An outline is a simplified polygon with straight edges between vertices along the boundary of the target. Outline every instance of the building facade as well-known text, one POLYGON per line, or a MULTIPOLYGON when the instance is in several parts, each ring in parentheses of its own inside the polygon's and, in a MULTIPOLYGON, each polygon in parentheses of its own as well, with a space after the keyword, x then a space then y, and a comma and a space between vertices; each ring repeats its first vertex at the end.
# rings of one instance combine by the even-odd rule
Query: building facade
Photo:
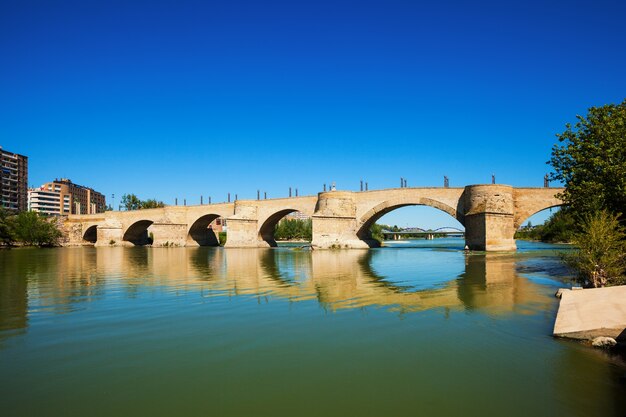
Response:
POLYGON ((285 216, 284 219, 293 220, 310 220, 311 218, 310 216, 306 214, 299 211, 295 211, 295 212, 290 213, 285 216))
POLYGON ((28 206, 29 210, 51 215, 88 214, 103 213, 106 209, 106 200, 104 195, 90 188, 80 185, 74 184, 70 179, 56 179, 55 181, 43 184, 41 187, 28 190, 28 206))
POLYGON ((5 150, 0 147, 0 205, 6 209, 17 212, 27 210, 28 158, 25 156, 10 152, 5 150))
POLYGON ((210 223, 209 228, 218 233, 222 232, 226 232, 227 228, 226 221, 226 219, 221 217, 214 220, 214 221, 210 223))

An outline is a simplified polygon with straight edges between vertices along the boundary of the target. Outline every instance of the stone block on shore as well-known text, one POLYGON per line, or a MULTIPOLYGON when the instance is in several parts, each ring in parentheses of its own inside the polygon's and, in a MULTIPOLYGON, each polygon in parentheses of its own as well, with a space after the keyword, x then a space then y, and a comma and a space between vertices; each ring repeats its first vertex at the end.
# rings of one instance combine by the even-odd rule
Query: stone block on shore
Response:
POLYGON ((576 291, 566 290, 561 292, 561 298, 553 332, 554 336, 588 340, 592 340, 600 336, 609 337, 621 341, 626 341, 626 286, 616 286, 612 287, 587 289, 576 291))

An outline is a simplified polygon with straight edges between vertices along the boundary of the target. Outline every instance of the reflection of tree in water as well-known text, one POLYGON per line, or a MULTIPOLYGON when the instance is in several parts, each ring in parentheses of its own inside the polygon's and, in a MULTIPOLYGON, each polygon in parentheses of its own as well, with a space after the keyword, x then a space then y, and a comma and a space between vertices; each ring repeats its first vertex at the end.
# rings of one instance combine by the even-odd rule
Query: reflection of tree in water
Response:
POLYGON ((27 313, 28 311, 28 297, 27 293, 28 285, 28 278, 38 269, 44 268, 36 262, 32 262, 32 250, 26 249, 22 250, 0 250, 0 333, 0 342, 10 334, 3 333, 8 330, 12 330, 25 329, 28 325, 27 313))
POLYGON ((49 249, 27 248, 20 248, 12 250, 0 251, 0 331, 27 328, 28 292, 37 293, 37 303, 40 308, 50 309, 57 314, 67 313, 77 310, 79 304, 101 298, 105 290, 106 277, 97 271, 96 248, 53 248, 49 249))
POLYGON ((571 409, 582 415, 597 416, 623 416, 626 409, 626 364, 623 358, 618 357, 610 351, 599 349, 594 349, 584 344, 569 340, 558 340, 554 342, 564 346, 555 350, 555 358, 546 358, 555 362, 554 368, 560 371, 554 375, 555 381, 549 385, 554 387, 561 398, 570 398, 571 409), (587 398, 595 398, 594 402, 589 402, 587 398))

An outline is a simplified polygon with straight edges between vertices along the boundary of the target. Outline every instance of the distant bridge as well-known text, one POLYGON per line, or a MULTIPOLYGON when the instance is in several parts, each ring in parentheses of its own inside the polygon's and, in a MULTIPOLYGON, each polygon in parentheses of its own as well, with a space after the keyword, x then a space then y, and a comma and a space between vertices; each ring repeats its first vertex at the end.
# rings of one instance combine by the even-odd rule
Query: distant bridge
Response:
POLYGON ((383 230, 382 233, 384 240, 395 240, 404 239, 412 237, 415 237, 427 239, 432 239, 436 237, 465 237, 465 231, 455 227, 443 227, 435 229, 424 229, 417 227, 413 227, 411 228, 407 228, 397 231, 383 230))
MULTIPOLYGON (((275 247, 274 231, 276 224, 287 214, 297 211, 312 217, 313 238, 311 244, 314 249, 341 248, 367 248, 379 245, 371 236, 370 227, 384 215, 398 208, 414 205, 430 206, 447 213, 463 225, 466 245, 472 250, 507 251, 516 249, 514 235, 518 227, 532 215, 547 208, 563 205, 558 195, 564 189, 556 188, 521 188, 504 185, 484 184, 454 188, 422 187, 374 190, 362 192, 340 191, 322 192, 312 196, 261 200, 239 200, 229 203, 189 206, 168 206, 161 208, 121 212, 113 211, 92 215, 70 215, 65 223, 70 244, 94 244, 98 246, 127 246, 146 244, 152 241, 152 246, 198 246, 219 244, 214 232, 209 226, 216 218, 226 219, 228 228, 225 247, 275 247)), ((459 229, 442 228, 434 231, 422 231, 416 233, 462 233, 459 229)))

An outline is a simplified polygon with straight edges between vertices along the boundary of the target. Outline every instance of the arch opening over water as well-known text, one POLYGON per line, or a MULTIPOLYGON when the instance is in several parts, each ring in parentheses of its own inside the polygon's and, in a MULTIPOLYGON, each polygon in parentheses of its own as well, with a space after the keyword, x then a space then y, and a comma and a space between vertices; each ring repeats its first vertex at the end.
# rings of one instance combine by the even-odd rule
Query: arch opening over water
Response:
POLYGON ((558 205, 554 205, 547 207, 542 208, 539 210, 532 212, 525 213, 520 217, 519 224, 516 225, 516 230, 519 230, 528 226, 529 222, 531 226, 541 225, 548 221, 550 217, 567 206, 563 204, 558 205))
MULTIPOLYGON (((278 245, 276 239, 276 233, 277 227, 282 220, 289 220, 293 219, 306 220, 310 220, 310 217, 304 215, 296 209, 285 209, 274 213, 267 217, 259 229, 259 239, 267 243, 271 247, 275 247, 278 245)), ((304 240, 310 241, 310 238, 304 240)), ((293 238, 299 240, 298 238, 293 238)))
POLYGON ((129 242, 136 246, 140 246, 149 244, 153 243, 149 233, 149 228, 154 222, 150 220, 141 220, 132 224, 126 231, 123 236, 123 240, 126 242, 129 242))
POLYGON ((97 241, 97 225, 92 225, 85 230, 83 234, 83 241, 87 243, 95 244, 97 241))
MULTIPOLYGON (((361 218, 360 226, 357 232, 357 237, 372 246, 380 246, 379 242, 372 237, 371 227, 375 224, 391 226, 395 231, 406 231, 407 235, 411 237, 411 231, 415 235, 423 234, 424 238, 432 237, 443 234, 458 234, 460 238, 465 231, 465 227, 456 217, 456 210, 441 203, 422 202, 418 203, 404 203, 388 204, 384 203, 364 214, 361 218)), ((402 239, 402 235, 398 234, 394 239, 402 239)))
POLYGON ((197 219, 191 226, 189 229, 187 237, 187 246, 220 246, 219 233, 224 230, 225 223, 223 218, 216 214, 207 214, 197 219))

